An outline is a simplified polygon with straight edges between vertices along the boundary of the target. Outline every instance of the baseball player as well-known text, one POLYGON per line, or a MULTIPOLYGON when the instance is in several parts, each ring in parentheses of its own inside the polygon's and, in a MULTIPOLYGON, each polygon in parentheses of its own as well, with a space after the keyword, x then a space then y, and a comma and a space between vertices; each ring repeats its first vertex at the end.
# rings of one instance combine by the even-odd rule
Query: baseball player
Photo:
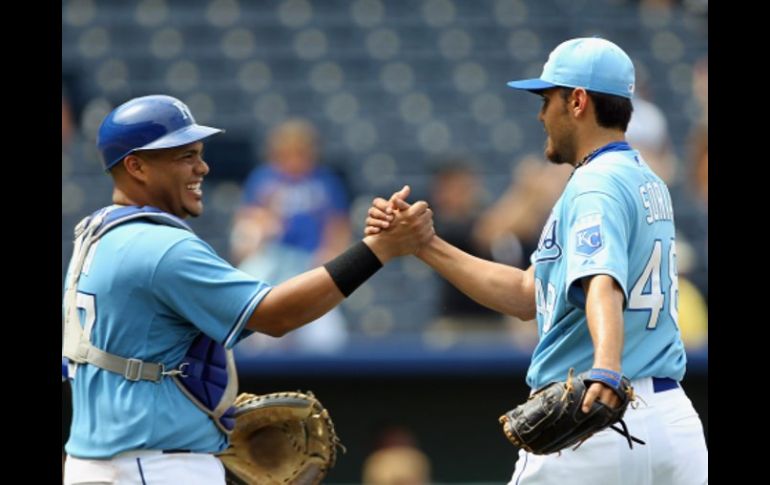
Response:
MULTIPOLYGON (((416 254, 458 288, 487 307, 525 319, 537 318, 539 337, 527 375, 527 383, 534 390, 554 381, 563 381, 570 370, 589 373, 597 381, 588 388, 581 410, 587 412, 595 400, 615 408, 620 401, 615 392, 622 374, 631 379, 639 404, 624 415, 629 431, 647 443, 630 449, 625 439, 609 428, 593 436, 575 450, 567 449, 558 454, 536 455, 521 450, 510 484, 703 484, 708 482, 708 456, 701 421, 680 384, 685 372, 686 356, 677 325, 677 277, 675 233, 671 200, 667 187, 624 138, 631 115, 635 76, 632 60, 616 44, 600 38, 576 38, 560 44, 551 53, 540 78, 510 82, 508 86, 541 95, 543 102, 538 118, 546 130, 545 154, 550 162, 575 166, 571 177, 543 229, 539 244, 526 271, 472 257, 435 236, 416 254)), ((410 206, 396 194, 388 201, 376 199, 367 222, 366 234, 380 234, 389 227, 389 218, 410 206)))
POLYGON ((132 99, 113 110, 102 122, 97 141, 106 169, 114 181, 113 204, 85 218, 75 229, 75 244, 66 279, 64 300, 65 328, 63 356, 68 358, 67 374, 72 380, 73 416, 64 477, 65 484, 225 484, 223 464, 212 454, 226 448, 234 420, 231 406, 238 391, 231 346, 256 331, 278 337, 309 322, 333 308, 391 258, 412 252, 433 235, 431 212, 423 201, 400 215, 398 230, 362 239, 328 263, 273 287, 232 267, 191 231, 184 219, 203 213, 203 182, 210 168, 203 158, 204 140, 223 130, 198 125, 186 105, 174 97, 156 95, 132 99))

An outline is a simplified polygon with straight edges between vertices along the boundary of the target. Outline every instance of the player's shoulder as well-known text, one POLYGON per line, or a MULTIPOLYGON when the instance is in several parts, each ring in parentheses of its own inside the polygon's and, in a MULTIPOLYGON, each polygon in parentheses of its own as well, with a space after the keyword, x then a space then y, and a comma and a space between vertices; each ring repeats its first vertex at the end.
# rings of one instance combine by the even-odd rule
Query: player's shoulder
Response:
POLYGON ((608 165, 596 163, 590 163, 575 170, 567 185, 567 191, 573 196, 591 192, 615 193, 618 189, 619 175, 615 170, 607 169, 608 165))
POLYGON ((118 241, 122 244, 131 245, 135 252, 140 252, 148 255, 165 253, 170 248, 183 242, 200 239, 193 232, 179 227, 175 227, 143 219, 136 219, 119 225, 108 232, 103 238, 113 241, 118 241))
POLYGON ((613 152, 605 154, 584 166, 576 170, 568 185, 575 195, 588 192, 600 192, 618 195, 624 193, 629 185, 633 185, 637 179, 641 179, 644 166, 634 155, 634 151, 626 152, 613 152))
POLYGON ((94 264, 94 268, 105 268, 108 274, 116 268, 119 268, 118 276, 124 284, 134 285, 139 284, 155 273, 165 260, 169 259, 169 255, 176 246, 188 244, 188 241, 198 239, 193 233, 184 229, 156 223, 140 219, 136 219, 119 224, 108 231, 99 239, 96 256, 103 264, 94 264))

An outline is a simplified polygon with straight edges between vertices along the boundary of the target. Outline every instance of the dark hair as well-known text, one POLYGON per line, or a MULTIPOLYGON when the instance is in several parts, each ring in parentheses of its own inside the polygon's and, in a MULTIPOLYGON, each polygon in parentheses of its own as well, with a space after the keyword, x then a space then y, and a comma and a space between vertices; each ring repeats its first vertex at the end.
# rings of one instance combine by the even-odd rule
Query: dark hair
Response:
MULTIPOLYGON (((619 129, 626 133, 633 109, 632 103, 630 99, 624 97, 591 91, 587 91, 595 106, 597 122, 601 127, 619 129)), ((566 101, 575 88, 561 88, 561 94, 564 100, 566 101)))

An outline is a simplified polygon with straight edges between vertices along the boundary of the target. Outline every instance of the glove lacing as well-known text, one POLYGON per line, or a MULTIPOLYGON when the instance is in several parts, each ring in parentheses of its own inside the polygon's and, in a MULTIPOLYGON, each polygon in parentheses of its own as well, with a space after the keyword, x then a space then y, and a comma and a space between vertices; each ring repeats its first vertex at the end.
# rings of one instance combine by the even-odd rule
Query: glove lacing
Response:
MULTIPOLYGON (((646 442, 630 434, 627 426, 624 420, 622 418, 618 421, 622 427, 622 429, 618 428, 615 424, 609 426, 610 428, 623 436, 627 440, 630 449, 633 449, 633 442, 646 446, 646 442)), ((630 404, 634 404, 636 400, 636 396, 633 388, 629 386, 625 391, 630 404)), ((586 440, 593 435, 590 435, 577 443, 572 449, 573 451, 579 448, 586 440)), ((568 386, 571 386, 572 370, 574 369, 570 369, 568 381, 569 381, 568 386)))

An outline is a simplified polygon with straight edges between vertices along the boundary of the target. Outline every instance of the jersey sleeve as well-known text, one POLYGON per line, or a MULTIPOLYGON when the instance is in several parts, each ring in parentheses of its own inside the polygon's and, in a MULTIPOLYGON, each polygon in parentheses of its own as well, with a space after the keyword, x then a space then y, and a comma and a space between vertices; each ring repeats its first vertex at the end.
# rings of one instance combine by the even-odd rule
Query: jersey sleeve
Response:
POLYGON ((585 277, 602 274, 611 276, 622 289, 624 296, 624 307, 628 299, 627 289, 629 232, 627 210, 620 198, 607 191, 602 191, 593 188, 579 193, 572 198, 566 209, 567 235, 566 251, 567 255, 567 277, 565 281, 568 302, 584 310, 585 304, 585 293, 580 280, 585 277))
POLYGON ((233 267, 217 255, 209 245, 197 238, 192 237, 181 240, 168 249, 159 262, 153 276, 153 286, 158 299, 173 311, 197 327, 205 334, 229 348, 250 333, 243 331, 248 319, 258 305, 272 287, 233 267))

